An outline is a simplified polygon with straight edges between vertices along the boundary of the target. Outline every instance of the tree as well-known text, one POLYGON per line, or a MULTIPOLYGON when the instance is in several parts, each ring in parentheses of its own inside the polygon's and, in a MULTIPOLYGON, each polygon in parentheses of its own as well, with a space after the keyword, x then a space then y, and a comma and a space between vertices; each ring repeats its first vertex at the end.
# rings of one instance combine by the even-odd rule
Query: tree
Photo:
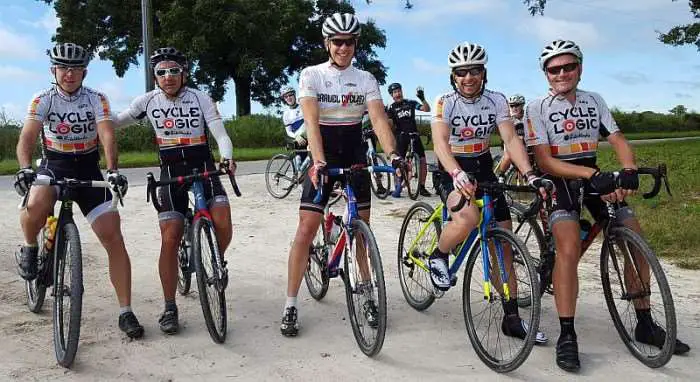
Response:
MULTIPOLYGON (((249 115, 251 98, 265 106, 278 103, 277 93, 288 81, 288 77, 297 73, 304 67, 315 64, 327 59, 320 32, 323 19, 335 12, 354 12, 353 5, 342 0, 152 0, 154 19, 154 46, 173 46, 185 52, 192 59, 191 79, 195 85, 205 86, 216 101, 222 100, 226 92, 226 82, 234 80, 238 116, 249 115)), ((143 53, 140 14, 140 0, 38 0, 53 5, 61 22, 54 40, 80 43, 98 54, 100 59, 111 61, 116 74, 121 77, 133 65, 138 65, 137 56, 143 53)), ((357 66, 373 73, 381 84, 385 83, 387 69, 378 59, 374 49, 387 46, 384 32, 371 21, 362 25, 362 35, 356 54, 357 66)))
POLYGON ((681 117, 685 116, 688 112, 687 108, 683 105, 678 105, 673 108, 669 110, 669 113, 681 117))

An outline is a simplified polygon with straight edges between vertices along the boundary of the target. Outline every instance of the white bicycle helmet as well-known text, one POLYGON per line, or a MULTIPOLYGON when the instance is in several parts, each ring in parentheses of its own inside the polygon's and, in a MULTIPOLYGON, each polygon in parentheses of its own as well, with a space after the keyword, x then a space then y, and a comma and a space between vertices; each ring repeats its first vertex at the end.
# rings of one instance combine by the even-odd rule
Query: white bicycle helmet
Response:
POLYGON ((508 100, 508 104, 511 105, 525 104, 525 97, 519 94, 513 94, 508 100))
POLYGON ((560 55, 567 54, 573 54, 578 60, 580 64, 583 59, 583 55, 579 47, 575 42, 568 40, 555 40, 548 45, 544 48, 539 59, 540 66, 543 71, 545 70, 547 61, 550 59, 560 55))
POLYGON ((360 35, 361 29, 360 24, 354 14, 348 13, 335 13, 324 20, 322 28, 322 34, 324 38, 329 38, 339 34, 348 34, 357 37, 360 35))
POLYGON ((52 64, 70 67, 83 67, 87 66, 90 60, 90 55, 86 49, 81 46, 74 43, 62 43, 55 46, 50 50, 46 51, 52 64))
POLYGON ((289 86, 285 86, 287 87, 283 87, 281 91, 281 96, 283 97, 287 94, 292 93, 296 94, 296 92, 294 88, 289 86))
POLYGON ((448 56, 448 64, 450 68, 454 68, 469 65, 486 65, 488 58, 487 54, 484 48, 480 45, 467 42, 463 42, 452 49, 448 56))

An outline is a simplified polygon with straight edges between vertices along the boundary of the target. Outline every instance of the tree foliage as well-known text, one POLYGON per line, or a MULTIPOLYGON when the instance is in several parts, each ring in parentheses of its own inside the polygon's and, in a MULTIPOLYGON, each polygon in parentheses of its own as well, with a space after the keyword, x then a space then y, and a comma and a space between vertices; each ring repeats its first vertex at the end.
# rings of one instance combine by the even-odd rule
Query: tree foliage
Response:
MULTIPOLYGON (((266 106, 279 102, 277 95, 280 88, 288 82, 288 77, 297 73, 304 67, 322 62, 327 59, 320 32, 323 19, 335 12, 354 12, 353 5, 342 0, 151 0, 153 12, 153 47, 173 46, 185 52, 192 61, 191 79, 194 84, 205 87, 216 101, 222 100, 227 90, 226 85, 229 80, 234 80, 238 116, 250 114, 250 98, 266 106)), ((141 0, 38 0, 53 5, 61 24, 53 40, 61 42, 76 42, 97 53, 100 59, 111 61, 116 74, 121 77, 131 67, 138 64, 138 56, 143 54, 141 16, 141 0)), ((384 32, 371 21, 362 25, 362 34, 356 55, 356 66, 374 73, 380 83, 384 84, 387 69, 378 59, 375 49, 387 46, 384 32)))

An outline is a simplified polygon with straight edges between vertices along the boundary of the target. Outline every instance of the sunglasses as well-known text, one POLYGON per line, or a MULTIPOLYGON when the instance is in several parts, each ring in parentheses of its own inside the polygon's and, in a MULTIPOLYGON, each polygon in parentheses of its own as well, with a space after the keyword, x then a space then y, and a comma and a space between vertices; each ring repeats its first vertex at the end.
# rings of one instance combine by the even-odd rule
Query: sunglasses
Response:
POLYGON ((183 69, 179 67, 173 67, 171 68, 163 69, 159 69, 155 70, 155 74, 159 77, 163 77, 167 75, 174 76, 181 74, 183 71, 183 69))
POLYGON ((546 70, 550 75, 556 75, 560 74, 563 70, 564 73, 569 73, 575 70, 579 67, 579 63, 573 62, 575 63, 570 63, 562 65, 556 66, 547 67, 546 70))
POLYGON ((58 65, 56 65, 55 68, 60 71, 65 72, 72 72, 81 73, 87 68, 83 67, 73 67, 58 65))
POLYGON ((510 104, 508 105, 512 108, 522 107, 525 105, 523 104, 510 104))
POLYGON ((352 38, 350 39, 330 39, 331 43, 336 47, 340 47, 344 45, 348 47, 354 47, 356 44, 356 39, 352 38))
POLYGON ((484 71, 485 67, 472 67, 470 68, 461 68, 453 70, 453 72, 456 76, 461 77, 465 77, 468 73, 472 76, 477 76, 481 75, 484 71))

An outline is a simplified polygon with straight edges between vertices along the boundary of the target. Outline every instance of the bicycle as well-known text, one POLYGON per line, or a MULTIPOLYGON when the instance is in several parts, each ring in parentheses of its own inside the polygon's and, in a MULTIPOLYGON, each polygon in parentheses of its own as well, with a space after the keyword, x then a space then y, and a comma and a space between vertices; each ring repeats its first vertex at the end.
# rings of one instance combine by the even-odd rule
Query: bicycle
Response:
MULTIPOLYGON (((527 248, 513 233, 496 225, 491 194, 508 190, 535 193, 530 187, 508 185, 500 183, 480 182, 477 186, 485 192, 483 198, 474 201, 481 210, 481 221, 465 240, 452 251, 449 273, 452 286, 456 285, 458 271, 466 258, 466 263, 462 290, 463 312, 466 328, 472 345, 480 359, 490 368, 499 373, 515 370, 527 359, 534 345, 539 323, 540 307, 539 294, 533 292, 539 290, 536 271, 527 248), (495 310, 502 312, 501 304, 519 298, 527 298, 529 302, 525 319, 530 326, 525 339, 517 343, 518 350, 513 352, 514 345, 501 345, 514 337, 502 337, 497 328, 497 336, 486 332, 491 327, 501 328, 499 317, 489 318, 483 317, 495 310), (506 269, 504 246, 509 246, 511 250, 511 268, 506 269), (480 323, 485 323, 485 330, 479 330, 476 326, 480 323), (479 270, 483 271, 481 277, 472 273, 479 270), (509 352, 509 358, 498 358, 509 352), (482 308, 479 312, 474 308, 482 308), (477 285, 471 285, 473 280, 477 285)), ((432 285, 428 258, 437 246, 443 225, 450 219, 444 203, 439 203, 434 209, 425 202, 417 202, 409 210, 403 221, 399 237, 398 252, 398 272, 403 294, 409 305, 419 311, 425 310, 446 293, 432 285)), ((451 210, 457 212, 464 204, 465 200, 463 196, 459 204, 451 210)))
MULTIPOLYGON (((503 183, 518 186, 524 186, 528 184, 527 179, 517 168, 512 162, 502 176, 503 183)), ((528 193, 511 192, 506 194, 507 200, 509 205, 516 203, 526 203, 532 201, 528 193)), ((493 165, 494 173, 500 166, 501 162, 503 159, 503 153, 495 155, 494 160, 494 167, 493 165)), ((533 166, 533 170, 537 170, 534 158, 530 158, 530 162, 533 166)))
MULTIPOLYGON (((657 368, 666 364, 673 355, 677 329, 675 311, 671 291, 664 272, 655 254, 642 236, 634 231, 616 222, 616 204, 606 202, 607 216, 593 223, 586 236, 581 239, 581 256, 583 256, 596 237, 602 232, 604 237, 600 255, 600 268, 604 297, 614 325, 621 339, 633 356, 650 368, 657 368), (650 304, 654 301, 662 301, 663 308, 651 309, 653 313, 663 312, 663 320, 658 320, 658 315, 652 318, 666 333, 663 347, 659 349, 655 346, 637 341, 634 332, 636 325, 635 307, 650 304), (656 281, 656 285, 651 285, 653 280, 645 281, 643 260, 649 268, 656 281), (628 304, 626 312, 616 305, 628 304), (620 262, 624 263, 621 273, 620 262)), ((510 210, 518 219, 518 226, 513 231, 517 232, 527 226, 526 231, 532 232, 540 251, 540 259, 536 259, 540 284, 540 294, 548 293, 553 294, 552 279, 555 262, 554 238, 548 223, 548 216, 551 209, 551 202, 543 206, 535 200, 524 212, 522 206, 510 210), (542 229, 536 219, 539 214, 542 229)), ((658 194, 663 183, 670 196, 666 167, 662 164, 655 168, 640 168, 636 171, 641 175, 651 175, 655 181, 652 190, 642 195, 646 200, 658 194)), ((578 202, 582 204, 586 184, 581 179, 569 181, 570 188, 579 190, 581 197, 578 202)), ((586 191, 585 195, 597 196, 586 191)))
MULTIPOLYGON (((53 309, 53 338, 55 355, 58 363, 65 368, 70 368, 75 358, 79 343, 82 308, 82 297, 84 293, 81 244, 78 229, 73 218, 72 189, 93 187, 109 189, 112 194, 111 208, 115 209, 122 198, 109 182, 93 180, 89 181, 66 178, 62 180, 47 178, 37 178, 31 186, 56 186, 60 189, 58 199, 61 203, 57 218, 52 211, 38 235, 39 248, 37 277, 31 281, 25 281, 25 288, 27 295, 27 306, 32 313, 39 313, 43 306, 47 288, 53 287, 51 294, 54 298, 53 309), (68 285, 64 284, 67 279, 68 285), (67 301, 68 307, 64 306, 67 301)), ((25 208, 28 198, 28 191, 20 203, 20 208, 25 208)))
MULTIPOLYGON (((351 183, 352 176, 359 171, 394 173, 394 168, 387 166, 372 166, 358 165, 347 168, 331 168, 327 170, 329 176, 342 175, 345 180, 344 190, 341 194, 346 203, 345 212, 343 217, 333 215, 329 210, 332 203, 328 203, 324 210, 324 219, 309 250, 309 263, 304 277, 311 296, 319 301, 326 295, 330 278, 341 277, 345 287, 347 305, 354 336, 361 351, 370 358, 379 353, 383 345, 386 328, 386 294, 382 263, 376 240, 368 224, 359 218, 355 195, 351 183)), ((319 187, 314 202, 319 203, 322 197, 322 188, 319 187)))
MULTIPOLYGON (((367 145, 367 151, 366 155, 367 159, 367 164, 371 166, 388 166, 388 163, 384 157, 376 153, 376 150, 373 138, 375 133, 370 129, 363 129, 363 138, 367 145)), ((372 192, 380 199, 386 199, 390 193, 391 183, 391 176, 384 176, 379 171, 372 174, 370 183, 372 192)))
POLYGON ((416 200, 419 194, 419 186, 420 158, 414 150, 416 142, 420 137, 418 132, 400 132, 400 134, 409 134, 409 144, 406 152, 404 156, 404 161, 406 165, 407 172, 402 174, 402 179, 411 200, 416 200))
POLYGON ((147 173, 147 200, 152 202, 157 211, 163 211, 155 191, 159 187, 174 184, 189 188, 193 195, 194 201, 188 209, 185 216, 183 233, 178 250, 178 290, 183 296, 190 291, 192 273, 196 274, 199 296, 206 325, 209 333, 215 343, 224 343, 227 332, 227 316, 225 292, 228 282, 228 276, 227 263, 220 252, 212 218, 208 209, 204 194, 204 186, 202 182, 207 179, 224 175, 228 175, 235 195, 240 198, 241 194, 234 177, 223 164, 219 170, 199 172, 195 167, 191 175, 156 181, 152 172, 147 173), (203 255, 202 251, 208 251, 208 255, 203 255))
POLYGON ((290 152, 277 154, 270 159, 267 164, 265 174, 266 187, 270 195, 278 199, 283 199, 298 185, 302 184, 311 165, 310 152, 306 149, 296 149, 290 148, 290 152), (308 152, 309 154, 301 164, 296 163, 295 158, 297 155, 308 152))

